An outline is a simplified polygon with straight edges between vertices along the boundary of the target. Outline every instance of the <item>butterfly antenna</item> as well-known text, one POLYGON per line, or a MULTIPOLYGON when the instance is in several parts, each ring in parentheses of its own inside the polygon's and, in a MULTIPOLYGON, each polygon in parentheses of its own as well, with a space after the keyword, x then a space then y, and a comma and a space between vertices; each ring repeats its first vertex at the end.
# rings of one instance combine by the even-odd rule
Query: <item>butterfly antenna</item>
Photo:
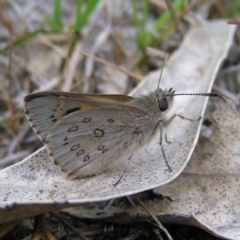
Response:
POLYGON ((161 68, 160 75, 157 87, 157 89, 159 89, 160 83, 162 76, 163 70, 167 61, 167 60, 169 56, 169 54, 166 54, 166 57, 164 59, 163 64, 161 68))
POLYGON ((226 101, 223 96, 222 96, 219 94, 214 92, 210 93, 174 93, 173 91, 173 94, 167 94, 164 96, 184 96, 189 95, 202 96, 207 97, 205 96, 212 97, 217 97, 221 98, 226 104, 226 101))

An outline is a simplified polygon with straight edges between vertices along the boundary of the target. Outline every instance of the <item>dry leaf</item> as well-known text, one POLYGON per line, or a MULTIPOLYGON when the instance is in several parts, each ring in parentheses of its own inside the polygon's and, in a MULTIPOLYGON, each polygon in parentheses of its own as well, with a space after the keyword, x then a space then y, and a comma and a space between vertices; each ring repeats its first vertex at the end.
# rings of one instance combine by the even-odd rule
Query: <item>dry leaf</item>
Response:
POLYGON ((240 140, 240 117, 236 112, 232 103, 228 100, 227 104, 222 103, 216 112, 213 113, 213 117, 216 122, 217 127, 210 139, 202 138, 197 146, 190 163, 182 175, 173 182, 165 186, 160 187, 154 191, 170 198, 174 201, 161 207, 161 213, 178 216, 182 215, 196 226, 200 227, 220 237, 231 239, 240 239, 240 210, 239 206, 240 198, 240 150, 239 146, 240 140))
MULTIPOLYGON (((24 205, 28 206, 29 203, 44 205, 43 212, 52 205, 56 208, 56 204, 65 204, 67 200, 69 205, 72 204, 99 201, 132 194, 156 187, 170 182, 180 174, 188 162, 195 146, 198 138, 201 121, 192 123, 179 119, 175 119, 167 129, 168 139, 173 143, 169 144, 164 143, 164 148, 169 163, 172 167, 173 171, 169 173, 162 157, 161 151, 158 144, 159 140, 159 135, 147 146, 143 149, 135 154, 120 184, 114 188, 113 185, 119 178, 124 166, 124 162, 117 164, 105 172, 95 177, 72 180, 67 180, 64 174, 59 171, 57 167, 53 164, 48 156, 45 148, 41 149, 19 163, 0 171, 1 188, 0 189, 0 205, 1 207, 0 222, 6 222, 21 218, 23 216, 18 214, 18 207, 24 205), (6 214, 6 212, 10 212, 14 208, 14 213, 6 214), (5 206, 11 206, 15 203, 13 207, 6 209, 5 206)), ((162 88, 169 88, 173 87, 177 92, 210 92, 217 71, 222 61, 226 56, 234 34, 235 27, 227 25, 224 21, 212 21, 191 29, 186 36, 180 48, 171 56, 165 69, 161 85, 162 88)), ((176 98, 168 117, 174 113, 178 113, 190 118, 197 118, 203 115, 207 102, 207 98, 203 97, 184 97, 176 97, 176 98)), ((142 81, 131 95, 135 96, 146 93, 156 88, 159 75, 159 71, 151 73, 142 81)), ((37 210, 33 208, 29 213, 29 217, 34 212, 42 210, 39 205, 37 210)))
MULTIPOLYGON (((162 223, 174 223, 191 225, 201 228, 218 237, 222 237, 225 239, 240 239, 240 211, 239 207, 240 197, 239 191, 240 187, 240 152, 239 148, 240 138, 240 117, 235 111, 233 104, 229 100, 226 104, 222 102, 218 110, 213 113, 213 117, 216 122, 216 128, 213 135, 209 139, 202 137, 194 152, 189 165, 181 175, 172 182, 166 185, 155 189, 155 193, 165 196, 164 200, 145 201, 144 205, 157 216, 162 223)), ((102 203, 91 206, 86 205, 81 207, 66 209, 63 211, 79 218, 86 219, 92 219, 107 222, 122 224, 151 220, 151 216, 147 214, 141 206, 128 208, 112 206, 110 208, 102 203)))

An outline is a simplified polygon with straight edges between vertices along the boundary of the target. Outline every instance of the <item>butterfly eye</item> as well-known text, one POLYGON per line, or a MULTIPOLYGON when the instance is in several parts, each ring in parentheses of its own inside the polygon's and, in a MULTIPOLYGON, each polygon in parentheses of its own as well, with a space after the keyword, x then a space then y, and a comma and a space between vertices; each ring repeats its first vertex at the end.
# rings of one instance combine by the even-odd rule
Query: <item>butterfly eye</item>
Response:
POLYGON ((168 102, 164 97, 162 100, 158 102, 158 106, 159 110, 163 112, 164 111, 168 109, 168 102))

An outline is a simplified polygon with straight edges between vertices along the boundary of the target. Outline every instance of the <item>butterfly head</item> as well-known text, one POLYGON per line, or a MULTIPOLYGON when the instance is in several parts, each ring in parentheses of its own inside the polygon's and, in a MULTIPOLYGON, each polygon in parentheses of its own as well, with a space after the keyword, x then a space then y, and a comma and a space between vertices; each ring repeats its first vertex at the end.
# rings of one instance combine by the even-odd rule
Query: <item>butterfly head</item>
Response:
POLYGON ((173 101, 173 99, 175 91, 171 88, 168 90, 163 90, 160 88, 155 91, 155 97, 157 104, 158 109, 162 112, 163 112, 171 108, 173 101))

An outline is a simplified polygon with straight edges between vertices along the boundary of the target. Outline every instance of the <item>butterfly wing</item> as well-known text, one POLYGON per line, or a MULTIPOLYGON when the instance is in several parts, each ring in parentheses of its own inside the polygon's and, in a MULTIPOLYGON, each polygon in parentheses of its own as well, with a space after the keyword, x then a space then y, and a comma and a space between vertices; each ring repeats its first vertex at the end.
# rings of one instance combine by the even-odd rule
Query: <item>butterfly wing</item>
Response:
POLYGON ((41 92, 28 95, 24 99, 24 109, 28 119, 32 127, 43 143, 45 142, 47 136, 48 130, 52 127, 61 119, 67 115, 79 110, 90 109, 101 106, 105 106, 116 103, 121 103, 129 101, 133 98, 123 95, 95 95, 67 93, 61 92, 50 91, 48 92, 41 92))
POLYGON ((46 141, 46 145, 50 155, 56 165, 71 178, 91 176, 96 175, 106 170, 113 161, 126 155, 128 157, 136 150, 136 144, 132 144, 137 140, 137 136, 134 135, 136 117, 129 111, 125 109, 117 107, 101 107, 99 108, 91 109, 75 112, 66 116, 60 120, 49 130, 46 141))
POLYGON ((41 92, 26 96, 24 100, 25 102, 25 112, 31 125, 39 137, 46 146, 54 162, 71 178, 91 176, 102 172, 108 167, 110 163, 124 155, 129 155, 135 150, 133 142, 137 140, 137 136, 134 132, 134 127, 137 126, 136 121, 147 118, 146 113, 134 105, 130 104, 133 98, 125 95, 87 95, 57 92, 41 92))

